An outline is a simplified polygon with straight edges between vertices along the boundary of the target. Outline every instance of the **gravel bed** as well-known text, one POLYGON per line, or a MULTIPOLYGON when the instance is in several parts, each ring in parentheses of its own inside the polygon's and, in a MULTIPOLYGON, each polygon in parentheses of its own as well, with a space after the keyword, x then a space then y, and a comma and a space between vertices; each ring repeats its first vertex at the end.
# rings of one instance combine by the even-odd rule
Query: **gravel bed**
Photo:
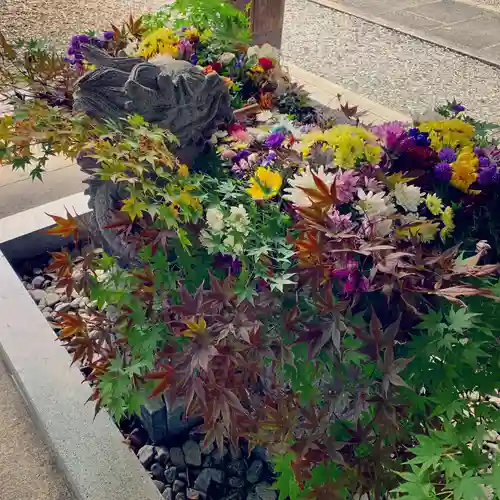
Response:
POLYGON ((422 111, 454 97, 463 102, 471 115, 500 123, 500 70, 470 58, 431 44, 305 0, 287 0, 284 27, 283 51, 286 58, 291 62, 390 108, 403 112, 422 111))
POLYGON ((77 34, 89 29, 103 30, 109 28, 110 23, 118 25, 132 14, 135 15, 156 9, 169 2, 165 0, 150 0, 146 2, 137 0, 71 0, 0 0, 0 29, 8 39, 13 40, 17 38, 33 38, 49 40, 59 47, 64 47, 73 34, 77 34))

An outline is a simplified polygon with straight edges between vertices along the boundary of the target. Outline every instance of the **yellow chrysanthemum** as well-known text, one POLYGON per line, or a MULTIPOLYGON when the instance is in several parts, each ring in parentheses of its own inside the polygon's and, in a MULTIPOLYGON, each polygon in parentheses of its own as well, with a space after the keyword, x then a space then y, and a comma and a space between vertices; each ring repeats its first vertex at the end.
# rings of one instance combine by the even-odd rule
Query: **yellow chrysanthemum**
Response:
POLYGON ((477 176, 478 159, 470 147, 465 147, 458 155, 457 159, 452 165, 452 171, 451 184, 458 189, 464 192, 468 192, 470 185, 476 180, 477 176))
POLYGON ((441 219, 444 225, 440 233, 442 241, 446 241, 447 236, 448 238, 455 228, 454 219, 454 213, 452 207, 448 206, 444 210, 441 216, 441 219))
POLYGON ((426 197, 425 202, 427 207, 431 213, 432 214, 436 216, 441 215, 443 211, 443 204, 441 198, 434 194, 428 194, 426 197))
POLYGON ((427 132, 433 149, 438 150, 444 147, 460 148, 470 146, 475 133, 475 128, 471 125, 459 119, 450 119, 452 120, 432 121, 425 122, 419 125, 419 130, 422 132, 427 132))
POLYGON ((336 165, 343 168, 354 168, 359 160, 366 159, 369 163, 374 164, 379 163, 382 151, 381 147, 376 144, 376 137, 370 132, 364 128, 348 125, 338 125, 323 132, 319 131, 313 131, 303 137, 299 148, 305 156, 310 155, 310 150, 313 145, 318 143, 322 144, 324 150, 332 148, 336 165))
POLYGON ((164 27, 154 31, 145 37, 140 43, 139 48, 138 55, 146 58, 150 58, 159 54, 167 54, 173 57, 177 56, 177 45, 179 38, 175 35, 171 29, 164 27))
POLYGON ((250 186, 247 190, 247 193, 254 199, 268 199, 274 197, 280 190, 282 183, 282 178, 280 174, 271 170, 271 169, 263 167, 258 167, 254 176, 250 180, 250 186))
POLYGON ((196 28, 189 28, 185 30, 184 30, 183 34, 186 39, 191 39, 198 38, 200 37, 200 33, 198 29, 196 28))

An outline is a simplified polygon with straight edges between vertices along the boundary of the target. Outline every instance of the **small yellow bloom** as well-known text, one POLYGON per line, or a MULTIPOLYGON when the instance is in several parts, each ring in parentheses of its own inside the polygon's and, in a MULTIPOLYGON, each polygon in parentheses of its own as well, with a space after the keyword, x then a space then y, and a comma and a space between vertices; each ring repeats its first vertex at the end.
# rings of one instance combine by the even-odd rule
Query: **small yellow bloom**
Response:
POLYGON ((433 194, 428 194, 426 197, 425 202, 427 207, 432 214, 436 216, 441 215, 443 211, 443 205, 442 201, 437 195, 433 194))
POLYGON ((454 163, 452 163, 452 173, 451 184, 458 189, 467 193, 470 186, 477 179, 477 173, 478 159, 470 147, 467 147, 462 149, 454 163))
POLYGON ((145 37, 140 43, 139 48, 138 55, 146 58, 150 58, 159 54, 167 54, 173 57, 177 56, 177 44, 179 40, 178 38, 171 29, 164 27, 154 31, 145 37))
POLYGON ((196 28, 187 28, 183 33, 185 38, 188 39, 192 39, 199 38, 200 36, 199 30, 196 28))
POLYGON ((440 235, 443 242, 448 238, 455 228, 454 220, 454 213, 452 207, 448 205, 444 210, 441 216, 441 219, 445 226, 441 230, 440 235))
POLYGON ((452 120, 430 121, 419 124, 419 131, 429 133, 429 140, 430 138, 432 148, 438 151, 439 150, 444 147, 460 148, 470 146, 475 133, 475 128, 471 125, 459 119, 450 119, 452 120))
POLYGON ((182 164, 179 168, 178 170, 178 174, 182 177, 187 177, 189 174, 189 169, 187 165, 186 164, 182 164))
POLYGON ((377 145, 376 138, 372 133, 363 128, 350 125, 338 125, 324 131, 313 131, 305 135, 300 142, 299 150, 306 156, 310 154, 310 148, 316 144, 322 144, 322 150, 332 149, 334 156, 336 165, 342 168, 354 168, 359 160, 364 159, 372 164, 377 164, 380 160, 382 151, 381 147, 377 145))
POLYGON ((255 176, 250 179, 250 187, 247 189, 247 193, 254 199, 268 199, 274 197, 280 190, 282 183, 282 178, 280 174, 271 170, 271 169, 263 167, 258 167, 255 173, 255 176))

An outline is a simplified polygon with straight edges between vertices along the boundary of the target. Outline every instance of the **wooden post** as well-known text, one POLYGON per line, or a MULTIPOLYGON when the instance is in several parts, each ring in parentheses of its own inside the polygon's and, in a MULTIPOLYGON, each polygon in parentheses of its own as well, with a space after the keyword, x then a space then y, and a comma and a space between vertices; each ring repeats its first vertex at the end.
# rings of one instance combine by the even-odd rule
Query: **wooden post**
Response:
MULTIPOLYGON (((254 43, 259 44, 268 43, 278 48, 281 47, 285 0, 251 0, 250 17, 250 25, 252 29, 254 43)), ((233 0, 235 6, 243 10, 250 0, 233 0)))

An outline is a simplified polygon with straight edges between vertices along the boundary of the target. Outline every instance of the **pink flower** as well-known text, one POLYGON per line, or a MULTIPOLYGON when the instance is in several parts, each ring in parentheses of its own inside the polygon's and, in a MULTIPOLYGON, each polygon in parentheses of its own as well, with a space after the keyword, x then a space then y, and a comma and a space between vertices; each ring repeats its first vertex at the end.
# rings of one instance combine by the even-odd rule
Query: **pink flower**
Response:
POLYGON ((380 138, 384 146, 389 149, 393 149, 396 145, 399 139, 404 135, 406 131, 406 126, 404 122, 398 121, 393 121, 372 127, 371 130, 376 136, 380 138))
POLYGON ((369 290, 369 280, 360 273, 358 262, 351 257, 347 257, 346 260, 345 267, 333 271, 332 275, 337 278, 345 280, 343 284, 343 290, 344 294, 349 295, 358 292, 365 292, 369 290))
POLYGON ((352 214, 351 213, 345 214, 341 214, 338 210, 334 208, 329 215, 329 219, 332 225, 331 229, 336 232, 340 232, 348 229, 352 224, 351 218, 352 214))
POLYGON ((347 203, 352 201, 355 192, 356 194, 359 177, 351 170, 344 171, 346 172, 339 171, 336 176, 336 180, 337 196, 341 203, 347 203))

